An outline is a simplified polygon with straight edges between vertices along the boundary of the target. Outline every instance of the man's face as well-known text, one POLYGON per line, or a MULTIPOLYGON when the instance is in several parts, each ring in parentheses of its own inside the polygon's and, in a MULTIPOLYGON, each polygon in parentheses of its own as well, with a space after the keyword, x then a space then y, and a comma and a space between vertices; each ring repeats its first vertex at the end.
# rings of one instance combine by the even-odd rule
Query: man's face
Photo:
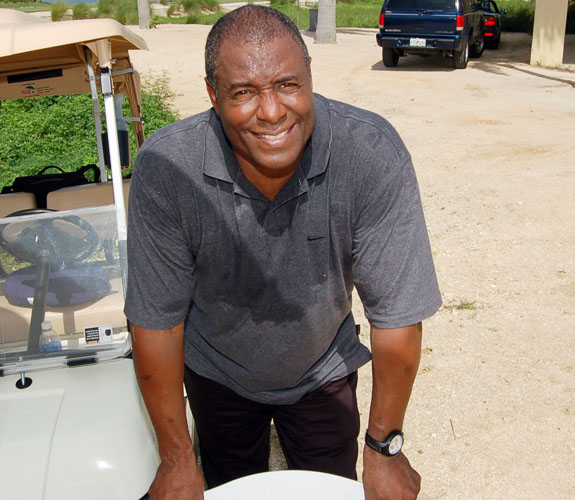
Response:
POLYGON ((247 43, 236 44, 232 41, 223 41, 217 63, 217 91, 207 84, 208 93, 242 169, 254 168, 267 177, 281 176, 295 170, 314 127, 315 117, 311 77, 308 72, 301 48, 288 34, 263 45, 247 43))

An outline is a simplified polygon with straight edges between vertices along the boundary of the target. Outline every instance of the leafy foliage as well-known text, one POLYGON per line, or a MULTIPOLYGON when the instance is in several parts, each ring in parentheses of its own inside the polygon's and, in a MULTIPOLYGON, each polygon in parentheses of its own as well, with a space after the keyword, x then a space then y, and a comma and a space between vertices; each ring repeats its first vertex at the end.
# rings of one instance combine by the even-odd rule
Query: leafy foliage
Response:
POLYGON ((137 25, 139 24, 139 18, 137 0, 116 0, 114 7, 113 16, 114 19, 122 24, 137 25))
MULTIPOLYGON (((507 9, 508 13, 502 17, 502 27, 503 31, 533 33, 535 10, 535 3, 530 2, 523 0, 498 0, 497 3, 500 9, 507 9)), ((575 0, 569 0, 566 27, 566 34, 575 34, 575 0)))
MULTIPOLYGON (((57 165, 68 171, 75 170, 86 163, 98 163, 92 104, 90 95, 72 95, 0 101, 0 186, 11 185, 15 177, 34 174, 47 165, 57 165)), ((176 120, 177 116, 170 108, 172 98, 167 79, 162 78, 143 85, 142 98, 142 117, 144 121, 144 127, 147 137, 156 130, 176 120)), ((132 159, 134 159, 137 150, 133 136, 130 132, 132 159)), ((126 102, 125 116, 130 114, 126 102)))
POLYGON ((202 18, 206 16, 206 12, 211 14, 220 11, 220 8, 218 0, 178 0, 170 5, 167 11, 167 18, 159 18, 158 23, 170 23, 175 22, 187 24, 195 24, 200 23, 202 18), (177 16, 174 18, 171 16, 177 16))
POLYGON ((508 13, 501 18, 503 31, 532 33, 533 29, 535 8, 534 4, 521 0, 502 0, 497 2, 500 9, 507 9, 508 13))
POLYGON ((84 2, 72 5, 72 17, 74 20, 79 19, 86 19, 90 18, 91 11, 90 10, 90 6, 84 2))
POLYGON ((568 10, 566 28, 566 33, 571 34, 575 34, 575 2, 574 0, 570 0, 568 4, 568 10))
POLYGON ((69 8, 68 4, 65 2, 57 2, 51 5, 51 17, 52 21, 59 21, 63 19, 66 13, 69 8))

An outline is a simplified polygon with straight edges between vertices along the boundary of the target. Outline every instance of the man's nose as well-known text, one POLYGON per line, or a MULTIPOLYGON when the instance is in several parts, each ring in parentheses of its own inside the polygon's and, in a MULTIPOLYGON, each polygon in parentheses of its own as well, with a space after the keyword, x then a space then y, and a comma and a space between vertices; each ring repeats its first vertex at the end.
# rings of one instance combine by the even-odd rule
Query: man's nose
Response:
POLYGON ((283 104, 282 104, 280 96, 273 90, 268 90, 260 94, 260 100, 258 110, 257 118, 263 121, 274 124, 278 123, 284 117, 286 110, 283 104))

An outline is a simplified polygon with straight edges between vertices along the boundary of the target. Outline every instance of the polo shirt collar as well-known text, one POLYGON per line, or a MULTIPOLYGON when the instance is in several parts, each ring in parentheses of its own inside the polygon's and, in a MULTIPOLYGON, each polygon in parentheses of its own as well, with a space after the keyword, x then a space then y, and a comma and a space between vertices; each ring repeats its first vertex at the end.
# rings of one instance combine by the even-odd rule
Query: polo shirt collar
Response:
MULTIPOLYGON (((322 174, 326 171, 329 160, 332 136, 328 113, 326 107, 325 99, 314 93, 315 109, 316 113, 314 129, 311 137, 307 144, 299 166, 294 175, 299 181, 300 185, 305 181, 322 174)), ((203 169, 205 175, 216 179, 235 184, 238 177, 239 165, 231 146, 224 132, 220 120, 212 108, 209 114, 209 120, 205 138, 205 149, 203 169)))

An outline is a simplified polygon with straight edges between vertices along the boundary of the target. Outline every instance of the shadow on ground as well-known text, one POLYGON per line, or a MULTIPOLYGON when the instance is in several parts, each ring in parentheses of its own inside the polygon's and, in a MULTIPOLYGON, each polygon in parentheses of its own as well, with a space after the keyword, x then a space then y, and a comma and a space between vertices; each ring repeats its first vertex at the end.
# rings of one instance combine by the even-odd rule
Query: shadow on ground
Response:
MULTIPOLYGON (((532 37, 524 33, 503 33, 499 48, 494 50, 487 48, 479 59, 469 59, 469 66, 479 70, 491 73, 504 75, 508 69, 519 71, 538 77, 570 85, 575 88, 575 35, 566 35, 565 49, 562 69, 554 71, 552 75, 546 73, 548 69, 530 66, 531 46, 532 37)), ((415 55, 401 57, 396 68, 386 68, 381 60, 372 65, 371 69, 375 71, 424 72, 442 72, 455 71, 452 65, 452 59, 439 56, 433 56, 423 57, 415 55)))

